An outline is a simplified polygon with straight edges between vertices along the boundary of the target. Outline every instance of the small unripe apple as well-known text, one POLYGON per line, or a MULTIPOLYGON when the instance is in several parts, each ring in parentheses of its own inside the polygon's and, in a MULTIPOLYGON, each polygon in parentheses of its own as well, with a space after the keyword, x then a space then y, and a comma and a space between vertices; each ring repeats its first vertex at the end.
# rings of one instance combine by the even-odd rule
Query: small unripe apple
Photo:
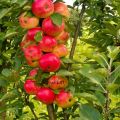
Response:
POLYGON ((67 56, 69 52, 68 51, 67 47, 63 44, 60 44, 58 45, 54 48, 52 53, 59 57, 63 57, 67 56))
POLYGON ((50 77, 48 81, 48 84, 50 88, 55 90, 58 89, 62 89, 67 87, 68 85, 68 80, 67 79, 57 75, 53 75, 55 76, 50 77))
POLYGON ((49 17, 45 19, 44 19, 42 23, 42 28, 44 32, 48 35, 52 36, 56 36, 62 32, 64 30, 65 26, 64 22, 63 20, 61 25, 55 25, 50 17, 49 17))
POLYGON ((54 3, 54 12, 57 13, 58 13, 66 17, 67 18, 69 18, 70 14, 70 13, 66 4, 62 2, 58 2, 54 3))
POLYGON ((35 95, 37 91, 38 87, 35 83, 35 81, 31 79, 27 79, 24 84, 24 88, 26 92, 27 93, 33 95, 35 95))
POLYGON ((58 106, 63 108, 67 108, 72 106, 75 102, 75 98, 73 96, 71 92, 68 92, 64 90, 61 90, 56 96, 55 101, 58 106))
POLYGON ((27 13, 22 13, 19 18, 19 22, 21 27, 26 29, 30 29, 38 26, 39 22, 39 19, 38 18, 33 16, 34 17, 30 17, 25 14, 27 13))
POLYGON ((48 54, 45 54, 40 58, 39 63, 39 67, 45 72, 53 72, 57 71, 60 67, 61 63, 60 59, 55 55, 51 53, 46 53, 48 54))
POLYGON ((55 95, 53 91, 49 88, 43 87, 42 87, 38 89, 36 95, 36 99, 40 101, 45 104, 52 104, 53 103, 55 99, 55 95))
POLYGON ((51 0, 35 0, 32 4, 32 11, 34 15, 40 18, 45 18, 51 15, 54 11, 54 6, 51 0))
POLYGON ((37 75, 39 68, 36 68, 32 69, 29 73, 30 78, 31 77, 35 77, 37 75))
POLYGON ((42 51, 45 52, 52 52, 54 48, 57 44, 57 43, 56 39, 50 36, 43 36, 42 40, 39 42, 39 46, 42 51))

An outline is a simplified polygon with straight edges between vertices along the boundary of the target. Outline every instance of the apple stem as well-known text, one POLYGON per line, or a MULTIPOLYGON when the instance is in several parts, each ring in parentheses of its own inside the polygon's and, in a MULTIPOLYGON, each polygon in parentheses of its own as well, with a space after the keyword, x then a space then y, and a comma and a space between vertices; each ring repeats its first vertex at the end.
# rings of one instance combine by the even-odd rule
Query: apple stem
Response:
POLYGON ((49 104, 51 105, 47 105, 47 109, 49 118, 49 120, 56 120, 56 116, 54 110, 53 104, 49 104))

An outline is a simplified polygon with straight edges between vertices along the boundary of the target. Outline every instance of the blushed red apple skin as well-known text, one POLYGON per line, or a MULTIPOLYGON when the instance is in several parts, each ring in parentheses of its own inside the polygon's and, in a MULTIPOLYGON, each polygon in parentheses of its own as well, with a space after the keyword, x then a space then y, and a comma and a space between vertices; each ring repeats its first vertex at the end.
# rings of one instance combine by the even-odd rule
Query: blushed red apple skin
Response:
POLYGON ((42 51, 45 52, 52 52, 54 48, 57 44, 57 43, 56 39, 50 36, 43 36, 42 40, 39 42, 39 46, 42 51))
POLYGON ((40 27, 36 27, 31 29, 30 28, 27 32, 26 37, 27 40, 35 41, 35 36, 38 32, 42 32, 42 28, 40 27))
POLYGON ((72 106, 75 102, 75 97, 74 99, 72 93, 64 90, 61 90, 56 96, 55 101, 58 106, 63 108, 67 108, 72 106))
POLYGON ((29 77, 35 77, 37 75, 39 68, 36 68, 32 69, 29 73, 29 77))
POLYGON ((68 51, 67 47, 63 44, 60 44, 58 45, 54 48, 52 53, 59 57, 63 57, 67 56, 69 52, 68 51))
POLYGON ((42 54, 42 52, 37 45, 30 45, 32 46, 28 46, 24 51, 24 55, 25 57, 28 61, 31 60, 39 60, 41 58, 42 54))
POLYGON ((54 11, 54 6, 51 0, 35 0, 32 4, 32 11, 34 15, 40 18, 45 18, 51 15, 54 11))
POLYGON ((62 2, 58 2, 54 3, 54 12, 57 13, 58 13, 66 17, 67 18, 71 17, 70 16, 70 13, 66 4, 62 2))
POLYGON ((19 18, 19 23, 22 28, 29 29, 33 28, 38 26, 39 22, 39 19, 38 18, 34 16, 32 17, 26 16, 26 13, 22 13, 19 18))
POLYGON ((28 79, 27 79, 24 84, 24 88, 26 92, 27 93, 33 95, 35 95, 37 91, 37 87, 38 89, 37 85, 36 85, 34 80, 28 79))
POLYGON ((58 26, 59 25, 55 25, 50 17, 49 17, 45 19, 44 19, 42 23, 42 28, 43 32, 47 33, 46 34, 54 37, 61 33, 64 29, 65 28, 65 24, 63 20, 62 23, 62 24, 58 26))
POLYGON ((27 60, 27 64, 31 67, 39 67, 39 61, 37 60, 27 60))
POLYGON ((68 42, 69 36, 70 36, 68 32, 64 31, 63 30, 60 34, 55 37, 55 38, 59 43, 66 44, 67 40, 68 42))
POLYGON ((68 85, 68 80, 67 79, 57 75, 53 75, 53 76, 49 78, 48 82, 48 86, 52 89, 54 90, 66 88, 68 85))
POLYGON ((42 87, 38 89, 36 95, 36 99, 40 101, 45 104, 52 104, 53 103, 55 99, 55 95, 53 91, 49 88, 42 87))
POLYGON ((61 62, 59 58, 55 55, 51 53, 46 53, 48 54, 44 54, 40 59, 39 62, 39 66, 42 71, 47 72, 53 72, 57 71, 60 67, 61 66, 61 62))

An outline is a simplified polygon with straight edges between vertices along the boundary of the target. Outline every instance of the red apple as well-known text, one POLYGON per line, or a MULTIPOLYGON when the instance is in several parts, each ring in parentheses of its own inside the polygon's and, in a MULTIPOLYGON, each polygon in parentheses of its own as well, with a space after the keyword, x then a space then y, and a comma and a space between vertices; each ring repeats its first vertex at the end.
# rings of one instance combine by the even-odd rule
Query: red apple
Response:
POLYGON ((48 84, 50 88, 55 90, 58 89, 62 89, 67 87, 68 85, 68 80, 67 79, 60 76, 55 75, 51 77, 50 77, 48 81, 48 84))
POLYGON ((60 34, 55 37, 56 40, 60 43, 61 43, 65 44, 69 38, 69 33, 65 31, 62 31, 60 34))
POLYGON ((54 48, 52 53, 59 57, 64 57, 68 55, 68 49, 67 48, 64 44, 60 44, 58 45, 54 48))
POLYGON ((30 29, 35 27, 38 26, 39 22, 39 19, 38 18, 33 16, 34 17, 30 17, 25 14, 27 13, 22 13, 19 18, 19 22, 21 27, 26 29, 30 29))
POLYGON ((26 60, 30 61, 33 60, 31 61, 39 60, 41 58, 42 54, 42 52, 37 45, 31 45, 27 47, 24 51, 24 53, 26 60))
POLYGON ((27 79, 24 84, 24 88, 26 92, 26 93, 34 95, 36 94, 38 86, 36 85, 34 80, 28 79, 27 79))
POLYGON ((71 92, 68 92, 64 90, 61 90, 56 96, 55 100, 56 104, 60 107, 65 108, 71 107, 74 103, 75 102, 75 98, 73 96, 71 92))
POLYGON ((56 39, 50 36, 43 36, 42 40, 39 42, 39 46, 42 51, 45 52, 52 52, 54 48, 57 44, 57 43, 56 39))
POLYGON ((31 29, 30 28, 27 32, 26 37, 27 40, 35 41, 35 36, 38 32, 42 32, 42 28, 40 27, 36 27, 31 29))
POLYGON ((31 77, 35 77, 37 75, 39 68, 36 68, 32 69, 29 73, 30 78, 31 77))
POLYGON ((52 36, 56 36, 62 32, 64 30, 65 26, 64 21, 62 21, 62 24, 58 26, 59 25, 56 25, 53 23, 51 18, 49 17, 45 19, 44 19, 42 23, 42 28, 44 32, 48 35, 52 36))
POLYGON ((61 63, 60 59, 55 55, 51 53, 46 53, 48 54, 45 54, 40 58, 39 63, 39 67, 45 72, 53 72, 57 71, 60 67, 61 63))
POLYGON ((51 0, 34 0, 34 1, 32 5, 32 11, 34 15, 40 18, 45 18, 51 15, 54 11, 54 6, 51 0))
POLYGON ((67 5, 62 2, 57 2, 55 3, 54 4, 54 12, 57 13, 58 13, 66 17, 67 18, 69 18, 70 14, 69 10, 68 9, 67 5))
POLYGON ((43 88, 39 88, 37 91, 36 96, 37 100, 38 100, 45 104, 52 104, 54 102, 55 96, 54 92, 49 88, 41 87, 43 88))

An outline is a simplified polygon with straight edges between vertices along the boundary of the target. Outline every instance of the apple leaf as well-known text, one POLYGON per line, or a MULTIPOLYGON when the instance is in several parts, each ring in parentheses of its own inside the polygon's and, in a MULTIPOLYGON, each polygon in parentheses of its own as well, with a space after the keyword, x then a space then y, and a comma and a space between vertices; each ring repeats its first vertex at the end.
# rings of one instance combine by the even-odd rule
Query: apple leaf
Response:
POLYGON ((56 25, 59 26, 62 24, 62 16, 59 14, 57 13, 55 13, 51 15, 52 22, 56 25))
POLYGON ((73 76, 74 72, 71 72, 67 70, 63 69, 62 69, 58 71, 57 75, 64 76, 73 76))
POLYGON ((80 107, 80 117, 81 119, 79 120, 102 120, 102 117, 98 110, 91 106, 87 104, 82 104, 80 107))
POLYGON ((11 75, 11 70, 10 70, 6 68, 2 70, 2 76, 3 74, 6 78, 7 77, 11 75))
POLYGON ((35 38, 36 42, 38 42, 42 40, 42 36, 43 32, 39 31, 40 32, 37 32, 34 38, 35 38))

